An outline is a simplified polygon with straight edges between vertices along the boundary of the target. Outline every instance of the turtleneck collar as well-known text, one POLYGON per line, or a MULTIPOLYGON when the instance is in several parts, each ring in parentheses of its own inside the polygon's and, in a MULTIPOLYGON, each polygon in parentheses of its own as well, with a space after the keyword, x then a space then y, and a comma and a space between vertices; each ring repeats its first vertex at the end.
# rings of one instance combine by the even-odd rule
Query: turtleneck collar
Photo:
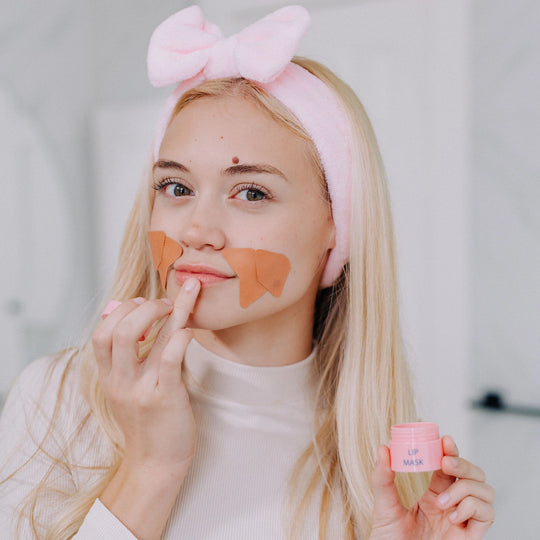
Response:
POLYGON ((316 345, 308 357, 296 363, 283 366, 254 366, 242 364, 221 357, 206 349, 193 338, 186 350, 183 365, 183 380, 190 393, 194 392, 215 398, 247 405, 275 405, 301 402, 312 396, 313 384, 313 366, 317 348, 316 345))

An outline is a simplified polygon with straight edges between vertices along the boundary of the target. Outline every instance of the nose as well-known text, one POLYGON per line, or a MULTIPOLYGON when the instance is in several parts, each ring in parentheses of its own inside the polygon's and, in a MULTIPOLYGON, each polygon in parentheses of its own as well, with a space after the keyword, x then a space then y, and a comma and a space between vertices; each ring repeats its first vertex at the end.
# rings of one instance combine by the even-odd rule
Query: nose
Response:
POLYGON ((193 202, 190 213, 181 237, 181 242, 185 247, 189 247, 200 250, 207 246, 217 250, 224 248, 226 243, 226 237, 222 226, 223 220, 217 204, 200 199, 193 202))

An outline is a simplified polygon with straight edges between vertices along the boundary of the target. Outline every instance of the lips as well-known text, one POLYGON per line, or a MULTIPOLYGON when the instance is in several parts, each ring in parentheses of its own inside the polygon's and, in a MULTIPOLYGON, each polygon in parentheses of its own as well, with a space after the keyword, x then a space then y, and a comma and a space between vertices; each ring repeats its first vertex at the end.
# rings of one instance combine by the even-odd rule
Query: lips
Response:
POLYGON ((185 273, 202 274, 215 276, 223 278, 230 278, 234 276, 210 266, 199 264, 181 264, 173 266, 176 272, 185 273))
POLYGON ((231 276, 222 271, 210 266, 195 264, 197 265, 182 264, 175 267, 175 275, 176 281, 181 287, 190 278, 194 277, 200 282, 201 286, 205 288, 215 286, 228 281, 234 277, 234 275, 231 276))

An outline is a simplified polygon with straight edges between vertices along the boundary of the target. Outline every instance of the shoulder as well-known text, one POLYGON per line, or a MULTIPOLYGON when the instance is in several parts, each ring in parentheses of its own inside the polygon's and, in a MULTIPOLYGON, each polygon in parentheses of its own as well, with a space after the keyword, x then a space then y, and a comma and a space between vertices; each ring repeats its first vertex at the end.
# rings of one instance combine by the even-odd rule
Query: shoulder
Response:
MULTIPOLYGON (((40 398, 52 401, 53 396, 52 389, 59 390, 68 372, 68 368, 74 368, 73 359, 76 357, 77 349, 67 349, 62 351, 41 357, 33 361, 22 370, 13 383, 10 391, 7 396, 4 408, 8 408, 16 401, 22 399, 26 402, 40 401, 40 398)), ((74 383, 73 372, 69 382, 74 383)))
POLYGON ((67 349, 57 353, 41 357, 33 361, 24 368, 14 382, 6 399, 0 420, 0 432, 15 433, 22 431, 26 431, 35 436, 43 435, 51 426, 54 419, 56 435, 61 438, 68 437, 70 432, 79 419, 77 417, 83 412, 84 403, 78 390, 78 375, 77 349, 67 349), (68 409, 70 414, 66 415, 68 409))
POLYGON ((16 389, 21 390, 27 388, 38 382, 44 382, 44 378, 48 379, 54 375, 59 376, 61 372, 66 368, 71 359, 75 356, 77 349, 71 348, 37 358, 28 364, 20 373, 14 381, 12 389, 16 389))
POLYGON ((84 485, 85 479, 93 480, 96 467, 110 464, 114 456, 112 444, 106 436, 83 395, 83 379, 81 369, 84 363, 76 348, 36 359, 26 366, 15 381, 8 395, 0 419, 0 480, 20 471, 30 486, 38 478, 46 477, 48 467, 56 467, 57 475, 68 473, 69 479, 76 486, 84 485), (84 476, 87 469, 89 477, 84 476))
MULTIPOLYGON (((6 400, 0 419, 0 510, 0 530, 5 531, 7 527, 15 526, 14 517, 21 516, 23 536, 12 534, 10 538, 34 538, 32 531, 34 522, 39 529, 43 523, 50 523, 53 514, 59 511, 79 488, 78 470, 71 444, 85 424, 89 409, 80 391, 79 376, 80 357, 76 348, 63 351, 36 359, 23 369, 13 384, 6 400)), ((88 451, 89 445, 82 441, 80 445, 88 451)))

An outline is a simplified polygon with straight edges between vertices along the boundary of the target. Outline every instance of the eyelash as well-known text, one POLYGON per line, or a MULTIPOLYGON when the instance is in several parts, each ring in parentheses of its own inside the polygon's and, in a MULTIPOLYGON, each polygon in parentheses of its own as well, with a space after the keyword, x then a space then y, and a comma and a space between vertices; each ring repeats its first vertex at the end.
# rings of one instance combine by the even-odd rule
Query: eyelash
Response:
POLYGON ((183 184, 182 184, 174 179, 169 177, 167 177, 158 182, 154 182, 153 188, 157 191, 161 191, 168 185, 180 185, 186 187, 188 187, 183 184))
MULTIPOLYGON (((237 194, 245 190, 254 191, 258 191, 264 195, 264 199, 256 201, 246 201, 251 203, 262 202, 272 198, 266 189, 261 186, 253 183, 239 185, 235 194, 237 194)), ((188 189, 184 184, 182 184, 175 179, 170 177, 167 177, 158 182, 154 182, 153 188, 157 191, 161 191, 168 185, 178 185, 186 187, 188 189)), ((182 198, 180 197, 173 197, 176 198, 182 198)))

